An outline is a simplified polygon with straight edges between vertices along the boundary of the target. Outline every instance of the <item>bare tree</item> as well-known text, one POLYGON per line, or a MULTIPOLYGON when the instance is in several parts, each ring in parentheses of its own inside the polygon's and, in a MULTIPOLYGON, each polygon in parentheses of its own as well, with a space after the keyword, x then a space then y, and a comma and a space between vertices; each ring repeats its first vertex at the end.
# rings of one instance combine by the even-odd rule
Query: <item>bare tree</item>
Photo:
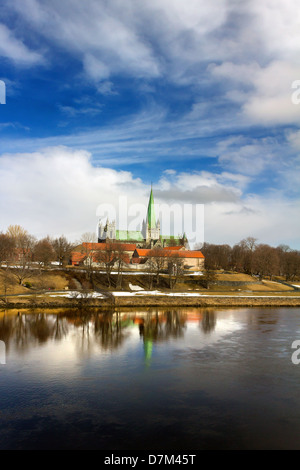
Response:
MULTIPOLYGON (((231 268, 236 271, 240 272, 244 272, 245 260, 245 248, 240 245, 241 244, 237 244, 233 246, 231 256, 231 268)), ((205 265, 209 268, 210 268, 207 264, 205 265)))
POLYGON ((22 240, 28 236, 29 235, 28 231, 19 225, 10 225, 7 230, 7 232, 6 232, 9 237, 15 241, 17 247, 18 247, 22 246, 23 242, 22 240))
MULTIPOLYGON (((93 266, 94 261, 94 257, 95 247, 94 242, 82 242, 80 252, 84 255, 83 264, 84 267, 86 272, 86 276, 88 280, 92 282, 93 285, 94 281, 94 264, 93 266)), ((88 237, 83 237, 86 238, 88 237)))
POLYGON ((111 242, 108 242, 104 244, 104 249, 99 250, 101 249, 95 251, 94 255, 94 259, 98 262, 104 264, 105 269, 107 276, 108 284, 110 288, 111 286, 111 273, 114 266, 116 260, 115 245, 115 244, 111 242))
POLYGON ((253 237, 247 237, 247 238, 242 240, 240 243, 241 246, 246 248, 248 250, 252 252, 254 252, 257 245, 257 239, 253 237))
POLYGON ((56 256, 53 246, 49 237, 40 240, 35 244, 33 254, 35 262, 36 261, 40 263, 40 265, 47 266, 51 261, 55 260, 56 256))
POLYGON ((69 260, 73 246, 73 244, 69 243, 67 239, 64 235, 63 235, 58 238, 57 238, 52 241, 52 245, 56 255, 56 258, 60 265, 67 264, 69 260))
POLYGON ((120 243, 114 243, 114 251, 115 261, 117 269, 117 288, 121 288, 122 286, 122 280, 123 268, 126 263, 128 263, 129 259, 128 255, 125 250, 124 245, 120 243))
POLYGON ((4 262, 9 262, 12 258, 14 253, 15 247, 15 241, 7 234, 0 233, 0 264, 4 262))
POLYGON ((2 270, 2 276, 3 296, 5 303, 7 302, 7 297, 10 291, 12 291, 13 288, 15 283, 14 278, 9 269, 8 270, 7 268, 2 270))
POLYGON ((34 272, 30 268, 33 256, 33 252, 36 241, 35 238, 19 225, 8 226, 7 234, 13 241, 15 247, 12 260, 15 266, 11 267, 11 272, 17 279, 20 285, 22 284, 25 279, 33 276, 34 272))
POLYGON ((264 276, 269 276, 271 280, 273 278, 271 277, 279 272, 279 257, 278 252, 275 248, 265 244, 261 244, 256 247, 254 254, 253 261, 253 267, 261 280, 264 276))
POLYGON ((167 251, 162 248, 158 247, 154 247, 148 254, 148 258, 151 259, 151 263, 155 273, 156 277, 156 285, 159 285, 159 276, 162 271, 166 266, 166 259, 167 253, 165 252, 167 251))
POLYGON ((210 289, 211 286, 215 283, 216 279, 216 273, 215 271, 210 269, 206 269, 204 275, 201 279, 201 283, 205 288, 210 289))
POLYGON ((300 276, 300 252, 295 250, 291 250, 291 251, 286 253, 285 256, 285 274, 286 280, 293 280, 300 276))
POLYGON ((183 273, 184 269, 184 263, 182 257, 178 254, 180 253, 176 252, 170 250, 167 254, 168 271, 169 275, 169 285, 170 289, 173 289, 178 281, 178 280, 183 273))
POLYGON ((218 245, 205 243, 201 246, 201 250, 205 257, 205 264, 208 269, 229 269, 231 265, 232 261, 232 248, 228 245, 218 245))
POLYGON ((253 237, 246 237, 248 238, 242 240, 239 244, 242 249, 243 257, 243 271, 251 275, 253 274, 254 266, 254 253, 256 249, 257 245, 257 239, 253 237))
POLYGON ((93 232, 86 232, 81 235, 79 243, 81 244, 86 243, 96 243, 98 240, 96 234, 93 232))
POLYGON ((153 287, 153 279, 155 271, 155 266, 154 259, 151 257, 149 257, 146 262, 145 265, 147 267, 148 279, 148 287, 151 291, 153 287))

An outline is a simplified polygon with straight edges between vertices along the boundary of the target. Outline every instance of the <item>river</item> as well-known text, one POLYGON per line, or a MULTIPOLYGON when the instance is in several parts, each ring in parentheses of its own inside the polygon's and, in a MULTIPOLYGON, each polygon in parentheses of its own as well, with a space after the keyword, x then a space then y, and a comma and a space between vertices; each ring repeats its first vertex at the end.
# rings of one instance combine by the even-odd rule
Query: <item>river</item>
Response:
POLYGON ((173 309, 123 310, 112 313, 63 311, 58 313, 42 312, 13 314, 8 312, 0 312, 0 404, 0 449, 84 449, 125 450, 278 449, 300 449, 300 365, 292 361, 292 355, 297 358, 297 350, 292 348, 292 343, 300 338, 300 308, 173 309))

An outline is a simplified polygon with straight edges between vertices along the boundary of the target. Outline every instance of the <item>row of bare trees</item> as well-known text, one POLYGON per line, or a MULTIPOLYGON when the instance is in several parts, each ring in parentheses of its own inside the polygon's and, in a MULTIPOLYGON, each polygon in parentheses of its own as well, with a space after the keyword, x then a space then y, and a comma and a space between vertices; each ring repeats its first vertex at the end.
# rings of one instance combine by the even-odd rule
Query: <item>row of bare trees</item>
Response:
MULTIPOLYGON (((95 248, 92 242, 83 242, 81 249, 81 253, 84 255, 83 264, 86 271, 88 280, 94 285, 94 278, 95 264, 101 263, 106 271, 108 286, 111 287, 112 272, 115 268, 117 272, 117 283, 116 287, 120 288, 122 285, 122 278, 123 268, 126 262, 128 262, 128 256, 122 244, 112 242, 103 244, 103 249, 99 249, 95 248)), ((83 236, 82 239, 87 238, 83 236)))
MULTIPOLYGON (((51 261, 56 261, 61 265, 68 263, 73 246, 63 235, 53 239, 48 236, 40 240, 38 240, 22 227, 18 225, 10 225, 5 233, 0 233, 0 264, 4 267, 11 268, 10 273, 16 278, 21 285, 25 278, 31 277, 31 271, 32 263, 36 263, 39 267, 49 265, 51 261)), ((4 278, 9 281, 8 275, 4 278)))
MULTIPOLYGON (((5 233, 0 233, 0 266, 14 268, 6 271, 3 283, 9 285, 11 275, 15 278, 19 284, 31 276, 31 269, 34 262, 39 268, 44 267, 55 261, 62 266, 68 264, 72 252, 76 245, 81 245, 84 258, 84 267, 89 281, 94 285, 95 264, 101 264, 106 272, 108 285, 112 286, 112 272, 115 271, 117 275, 116 287, 121 288, 124 267, 130 260, 124 244, 114 242, 106 243, 101 250, 95 247, 95 235, 91 233, 84 233, 80 240, 74 244, 69 242, 64 235, 57 238, 46 237, 38 240, 19 225, 10 225, 5 233)), ((249 237, 232 246, 204 243, 201 250, 205 257, 205 266, 207 273, 220 269, 235 271, 264 277, 283 276, 288 282, 300 278, 300 251, 294 250, 284 244, 274 248, 267 244, 259 244, 256 238, 249 237)), ((148 285, 151 290, 154 284, 159 285, 161 272, 169 273, 169 287, 173 289, 184 270, 184 263, 178 252, 154 247, 148 254, 145 270, 148 274, 148 285)))
POLYGON ((288 245, 281 245, 277 247, 273 247, 267 244, 260 244, 256 238, 251 237, 242 240, 232 247, 226 244, 222 245, 205 243, 201 249, 205 257, 205 261, 206 269, 211 270, 223 269, 226 270, 232 270, 252 275, 256 275, 262 278, 268 276, 271 280, 273 276, 282 276, 288 281, 292 281, 300 277, 300 251, 291 249, 288 245))
MULTIPOLYGON (((73 250, 80 244, 83 257, 83 267, 86 271, 87 279, 94 287, 95 264, 100 264, 105 269, 109 288, 112 284, 112 272, 115 271, 117 275, 116 287, 121 289, 124 267, 130 260, 124 244, 115 242, 109 242, 103 245, 102 249, 97 249, 95 235, 88 232, 83 234, 78 242, 70 243, 64 235, 57 238, 46 237, 38 240, 22 227, 18 225, 10 225, 5 233, 0 233, 0 266, 7 269, 2 269, 4 286, 11 284, 11 278, 15 278, 20 285, 37 273, 31 268, 36 267, 42 268, 47 266, 55 260, 61 266, 68 264, 73 250)), ((184 269, 183 261, 176 252, 169 252, 160 248, 153 248, 149 254, 145 268, 148 274, 149 288, 152 289, 154 283, 159 286, 161 272, 169 272, 169 287, 173 289, 184 269)))
MULTIPOLYGON (((84 259, 83 263, 86 270, 89 281, 94 282, 94 269, 95 263, 103 266, 107 276, 108 286, 111 287, 112 277, 112 272, 115 271, 117 275, 116 288, 122 288, 122 275, 124 270, 124 266, 129 262, 129 257, 124 244, 116 242, 107 242, 99 250, 91 243, 83 243, 81 251, 84 255, 84 259)), ((149 289, 153 289, 153 283, 159 286, 159 277, 162 272, 167 272, 169 279, 169 287, 173 289, 182 273, 184 268, 183 262, 178 253, 165 250, 161 248, 153 248, 147 255, 147 261, 145 269, 148 274, 148 283, 149 289)))

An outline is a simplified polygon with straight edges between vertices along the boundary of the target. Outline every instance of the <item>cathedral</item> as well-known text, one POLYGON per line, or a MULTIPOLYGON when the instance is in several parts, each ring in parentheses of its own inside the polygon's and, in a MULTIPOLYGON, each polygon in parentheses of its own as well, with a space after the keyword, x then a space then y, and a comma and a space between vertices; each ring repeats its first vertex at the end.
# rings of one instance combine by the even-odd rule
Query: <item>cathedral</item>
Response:
POLYGON ((151 188, 149 200, 146 218, 143 222, 141 231, 118 230, 116 226, 116 222, 107 220, 104 224, 100 219, 98 226, 98 243, 104 243, 107 241, 116 241, 124 243, 135 243, 137 248, 169 247, 170 246, 183 246, 188 247, 188 241, 184 233, 182 236, 165 235, 161 235, 160 230, 160 221, 156 220, 152 187, 151 188))

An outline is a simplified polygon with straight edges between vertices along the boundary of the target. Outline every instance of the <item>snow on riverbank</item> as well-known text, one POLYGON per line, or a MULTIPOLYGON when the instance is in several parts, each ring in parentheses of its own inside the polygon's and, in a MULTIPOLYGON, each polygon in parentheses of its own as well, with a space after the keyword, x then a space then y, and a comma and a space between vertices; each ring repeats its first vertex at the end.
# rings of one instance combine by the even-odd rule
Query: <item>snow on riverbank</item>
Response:
POLYGON ((137 285, 133 285, 130 283, 129 282, 129 287, 131 290, 132 291, 143 291, 145 290, 141 287, 137 285))
MULTIPOLYGON (((252 295, 245 295, 237 294, 233 295, 227 294, 222 295, 218 294, 208 294, 192 292, 164 292, 157 290, 147 291, 143 290, 130 291, 132 292, 124 291, 117 291, 109 293, 115 297, 137 297, 155 296, 178 297, 189 297, 222 298, 275 298, 299 298, 298 296, 270 295, 252 295)), ((107 299, 107 296, 102 294, 103 293, 95 292, 84 293, 77 291, 61 291, 59 292, 47 292, 43 295, 47 295, 50 297, 62 298, 63 297, 71 299, 89 298, 98 299, 107 299)))

